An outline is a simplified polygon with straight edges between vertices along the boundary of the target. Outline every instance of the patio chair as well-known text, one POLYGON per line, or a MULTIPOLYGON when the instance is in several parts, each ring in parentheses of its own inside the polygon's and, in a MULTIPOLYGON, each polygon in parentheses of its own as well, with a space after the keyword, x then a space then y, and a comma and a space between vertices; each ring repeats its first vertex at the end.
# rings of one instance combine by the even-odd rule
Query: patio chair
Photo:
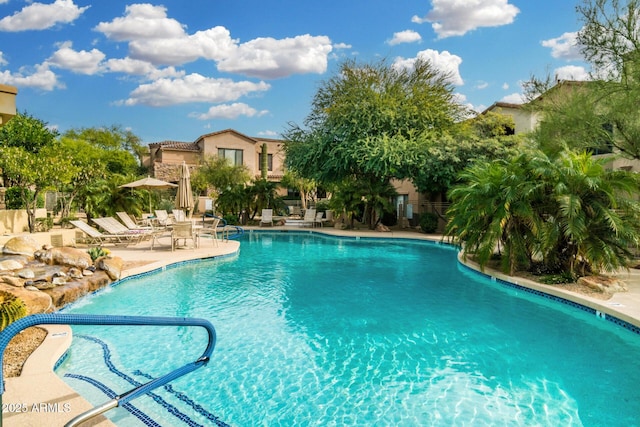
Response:
POLYGON ((199 236, 194 227, 193 223, 189 221, 185 222, 177 222, 173 224, 171 233, 171 237, 172 251, 174 251, 176 247, 176 242, 182 239, 184 240, 186 246, 186 240, 192 240, 193 244, 193 250, 199 246, 198 241, 199 236))
POLYGON ((198 231, 198 239, 205 236, 209 236, 212 240, 213 246, 218 248, 218 234, 217 236, 218 231, 217 229, 219 224, 221 220, 220 218, 215 218, 212 222, 198 231))
POLYGON ((135 222, 130 215, 125 212, 115 212, 121 222, 130 230, 152 230, 152 227, 147 225, 140 225, 135 222))
POLYGON ((127 234, 123 235, 117 234, 104 234, 84 221, 78 220, 73 220, 69 222, 75 227, 82 231, 86 236, 81 242, 76 239, 77 243, 84 243, 88 245, 98 245, 109 244, 122 245, 126 246, 133 243, 134 244, 139 243, 142 237, 140 234, 127 234))
POLYGON ((174 209, 173 208, 172 213, 174 217, 174 221, 179 222, 186 222, 187 220, 186 214, 185 214, 184 210, 178 209, 174 209))
POLYGON ((170 217, 166 210, 155 210, 156 220, 159 226, 167 226, 171 225, 172 222, 170 217))
POLYGON ((301 225, 304 226, 308 225, 312 227, 313 227, 316 221, 316 209, 314 208, 310 208, 305 210, 304 216, 301 225))
POLYGON ((314 221, 314 225, 316 224, 320 224, 320 227, 323 227, 323 223, 327 220, 323 218, 324 216, 324 212, 317 212, 314 221))
POLYGON ((260 226, 273 226, 273 210, 271 209, 262 209, 261 217, 260 226))

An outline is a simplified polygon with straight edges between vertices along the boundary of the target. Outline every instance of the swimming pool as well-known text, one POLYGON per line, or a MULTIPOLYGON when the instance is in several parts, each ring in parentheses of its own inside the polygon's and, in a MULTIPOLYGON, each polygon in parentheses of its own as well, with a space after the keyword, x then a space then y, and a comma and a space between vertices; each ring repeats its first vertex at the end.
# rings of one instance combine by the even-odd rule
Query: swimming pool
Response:
MULTIPOLYGON (((348 425, 414 426, 419 425, 496 425, 631 426, 640 424, 640 336, 582 311, 498 284, 458 266, 453 248, 423 242, 390 240, 341 239, 306 233, 259 233, 246 234, 237 257, 189 263, 125 282, 76 303, 67 313, 123 314, 202 317, 211 320, 218 332, 218 343, 208 366, 171 383, 170 387, 132 402, 130 411, 118 408, 109 416, 119 425, 231 425, 235 426, 348 425)), ((199 355, 206 340, 199 330, 157 328, 150 333, 145 329, 74 327, 74 344, 56 372, 95 405, 107 400, 105 393, 126 391, 135 382, 165 373, 199 355)))

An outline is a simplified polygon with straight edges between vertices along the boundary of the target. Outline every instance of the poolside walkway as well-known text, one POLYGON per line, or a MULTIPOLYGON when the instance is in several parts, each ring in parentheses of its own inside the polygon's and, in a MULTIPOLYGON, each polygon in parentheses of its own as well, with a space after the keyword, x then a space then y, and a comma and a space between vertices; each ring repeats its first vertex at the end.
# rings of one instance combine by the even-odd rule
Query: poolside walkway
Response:
MULTIPOLYGON (((77 415, 91 408, 89 404, 57 376, 53 372, 53 366, 66 350, 71 342, 71 329, 67 326, 56 326, 51 328, 45 342, 34 352, 25 365, 21 377, 5 379, 6 389, 2 402, 6 408, 14 408, 13 412, 3 412, 4 426, 21 426, 63 425, 77 415), (27 408, 25 412, 17 412, 21 408, 27 408), (45 407, 43 411, 36 410, 45 407)), ((525 279, 509 277, 498 272, 485 270, 485 274, 582 304, 618 318, 640 327, 640 271, 621 272, 617 277, 625 281, 628 286, 628 292, 617 293, 608 301, 561 289, 555 286, 542 285, 525 279)), ((129 262, 135 261, 136 265, 123 272, 123 277, 139 274, 157 269, 170 264, 187 260, 206 258, 237 253, 240 247, 237 241, 220 242, 216 248, 210 240, 203 239, 198 249, 179 249, 172 252, 167 244, 157 247, 151 252, 149 242, 126 248, 111 248, 113 255, 118 256, 129 262)), ((327 227, 314 229, 285 226, 278 226, 271 228, 247 227, 245 232, 264 231, 288 231, 317 232, 335 236, 413 239, 437 241, 441 241, 441 236, 424 234, 413 231, 395 231, 383 233, 365 230, 339 230, 327 227)), ((101 416, 93 424, 87 423, 82 425, 113 426, 110 421, 101 416)), ((472 268, 478 268, 471 263, 467 263, 472 268)), ((119 394, 127 390, 118 390, 119 394)))

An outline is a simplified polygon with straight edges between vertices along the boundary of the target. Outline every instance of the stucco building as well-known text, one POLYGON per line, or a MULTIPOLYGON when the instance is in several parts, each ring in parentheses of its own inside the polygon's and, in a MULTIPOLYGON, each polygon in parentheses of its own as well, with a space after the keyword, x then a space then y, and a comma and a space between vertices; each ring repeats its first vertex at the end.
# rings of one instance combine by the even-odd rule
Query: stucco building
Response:
POLYGON ((247 136, 237 131, 230 129, 220 131, 206 134, 199 137, 193 142, 167 141, 158 142, 149 144, 149 157, 143 161, 155 178, 171 182, 177 182, 179 178, 179 166, 184 162, 188 165, 191 171, 195 170, 204 159, 210 156, 217 156, 227 158, 233 164, 244 164, 257 179, 261 176, 260 168, 263 143, 267 145, 268 180, 278 182, 282 179, 284 172, 283 140, 247 136))

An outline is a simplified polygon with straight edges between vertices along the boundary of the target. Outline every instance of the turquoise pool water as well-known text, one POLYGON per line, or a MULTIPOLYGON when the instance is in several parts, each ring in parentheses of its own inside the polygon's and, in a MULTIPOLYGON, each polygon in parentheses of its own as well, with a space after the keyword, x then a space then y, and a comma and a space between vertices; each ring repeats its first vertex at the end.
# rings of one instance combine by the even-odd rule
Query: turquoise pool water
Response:
MULTIPOLYGON (((122 314, 203 317, 211 320, 218 332, 218 343, 208 366, 174 382, 166 389, 133 401, 129 411, 118 408, 109 416, 119 425, 346 426, 449 426, 453 425, 640 426, 640 336, 580 310, 493 282, 458 266, 453 248, 420 242, 339 239, 299 233, 251 233, 243 239, 238 257, 190 263, 129 281, 85 299, 68 309, 66 313, 122 314)), ((74 327, 74 345, 56 373, 95 404, 105 402, 110 391, 120 393, 151 376, 160 375, 201 355, 206 339, 199 330, 166 328, 74 327)))

